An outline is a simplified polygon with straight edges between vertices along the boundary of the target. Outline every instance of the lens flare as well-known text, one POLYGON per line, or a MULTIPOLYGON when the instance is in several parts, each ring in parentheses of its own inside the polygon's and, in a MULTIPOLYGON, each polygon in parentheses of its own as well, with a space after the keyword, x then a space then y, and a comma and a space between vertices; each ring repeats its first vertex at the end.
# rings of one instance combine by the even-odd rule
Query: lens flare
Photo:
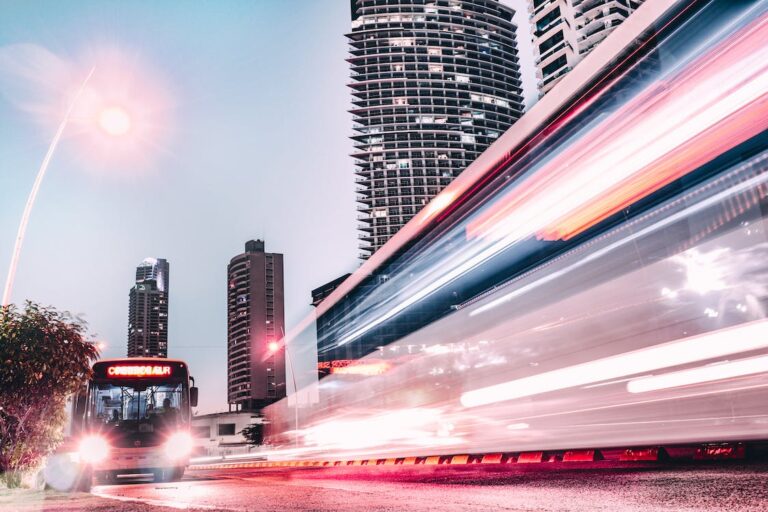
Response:
POLYGON ((103 109, 99 114, 98 119, 98 126, 108 135, 115 137, 126 135, 130 130, 132 125, 131 118, 127 111, 123 108, 118 106, 111 106, 103 109))
POLYGON ((169 437, 165 444, 165 452, 168 457, 172 459, 178 459, 186 457, 191 453, 194 447, 194 442, 190 434, 184 431, 180 431, 175 433, 169 437))
POLYGON ((106 459, 109 454, 110 448, 109 444, 103 437, 96 435, 90 435, 83 438, 80 443, 78 453, 80 460, 89 464, 96 464, 106 459))

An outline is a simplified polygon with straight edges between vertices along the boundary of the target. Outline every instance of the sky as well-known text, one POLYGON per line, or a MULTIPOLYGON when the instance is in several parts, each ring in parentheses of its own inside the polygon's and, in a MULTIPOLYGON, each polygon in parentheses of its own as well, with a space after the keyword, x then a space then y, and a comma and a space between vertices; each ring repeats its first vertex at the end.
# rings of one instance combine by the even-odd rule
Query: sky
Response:
MULTIPOLYGON (((97 1, 0 2, 0 274, 4 280, 21 214, 36 174, 63 113, 62 101, 95 65, 93 85, 111 79, 113 84, 137 84, 133 108, 147 112, 154 131, 145 134, 152 143, 129 148, 105 147, 72 122, 54 154, 31 216, 17 274, 12 303, 29 299, 74 313, 88 322, 90 332, 105 345, 104 357, 124 357, 126 346, 128 295, 137 265, 147 256, 166 258, 170 263, 169 356, 186 359, 201 390, 201 414, 226 409, 226 266, 231 257, 242 252, 245 240, 264 238, 267 251, 284 253, 287 327, 311 313, 310 290, 358 266, 354 176, 351 153, 346 32, 350 29, 348 0, 280 0, 203 2, 97 1), (12 77, 2 58, 36 55, 44 69, 20 81, 12 77), (126 63, 126 77, 101 64, 107 60, 126 63)), ((519 40, 528 105, 535 97, 530 37, 524 8, 518 10, 519 40)), ((524 5, 524 0, 505 0, 510 5, 524 5)))

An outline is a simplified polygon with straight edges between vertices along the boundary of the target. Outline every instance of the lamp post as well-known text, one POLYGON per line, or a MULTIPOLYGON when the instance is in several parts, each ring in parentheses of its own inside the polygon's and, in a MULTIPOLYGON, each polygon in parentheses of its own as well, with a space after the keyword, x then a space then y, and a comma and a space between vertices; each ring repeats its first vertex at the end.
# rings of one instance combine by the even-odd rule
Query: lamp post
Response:
POLYGON ((294 430, 295 434, 294 439, 296 448, 300 447, 298 438, 299 434, 298 427, 298 400, 299 400, 294 367, 290 355, 287 342, 285 336, 284 328, 281 325, 281 331, 283 338, 283 344, 287 360, 290 368, 292 381, 294 389, 295 404, 294 405, 295 426, 294 430))

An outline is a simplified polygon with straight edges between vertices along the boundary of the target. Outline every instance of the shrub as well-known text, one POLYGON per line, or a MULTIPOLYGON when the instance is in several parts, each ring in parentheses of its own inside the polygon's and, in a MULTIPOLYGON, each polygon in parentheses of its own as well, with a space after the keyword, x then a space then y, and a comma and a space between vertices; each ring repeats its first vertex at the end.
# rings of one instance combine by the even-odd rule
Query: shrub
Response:
POLYGON ((263 425, 259 423, 255 423, 248 426, 243 429, 241 433, 247 440, 248 444, 253 445, 261 445, 263 442, 263 425))
POLYGON ((65 407, 67 397, 79 389, 91 374, 90 363, 99 356, 96 346, 85 339, 86 330, 85 323, 65 313, 27 301, 23 312, 12 305, 0 309, 0 473, 9 487, 18 486, 23 472, 35 469, 41 462, 62 440, 66 418, 65 407))

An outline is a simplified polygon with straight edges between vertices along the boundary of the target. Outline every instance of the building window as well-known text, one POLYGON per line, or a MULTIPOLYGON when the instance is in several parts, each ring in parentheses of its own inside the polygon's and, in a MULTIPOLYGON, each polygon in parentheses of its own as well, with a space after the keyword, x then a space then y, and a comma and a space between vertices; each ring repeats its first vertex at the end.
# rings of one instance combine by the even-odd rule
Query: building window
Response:
POLYGON ((218 436, 231 436, 235 435, 235 423, 227 423, 225 424, 218 424, 218 436))
POLYGON ((543 54, 555 46, 559 43, 564 40, 564 36, 563 31, 560 31, 539 45, 539 53, 543 54))
POLYGON ((543 67, 542 72, 544 76, 548 76, 548 75, 552 74, 559 69, 567 65, 567 59, 565 55, 562 55, 546 66, 543 67))
POLYGON ((399 47, 406 47, 413 46, 414 42, 413 38, 392 38, 389 40, 390 46, 399 47))

